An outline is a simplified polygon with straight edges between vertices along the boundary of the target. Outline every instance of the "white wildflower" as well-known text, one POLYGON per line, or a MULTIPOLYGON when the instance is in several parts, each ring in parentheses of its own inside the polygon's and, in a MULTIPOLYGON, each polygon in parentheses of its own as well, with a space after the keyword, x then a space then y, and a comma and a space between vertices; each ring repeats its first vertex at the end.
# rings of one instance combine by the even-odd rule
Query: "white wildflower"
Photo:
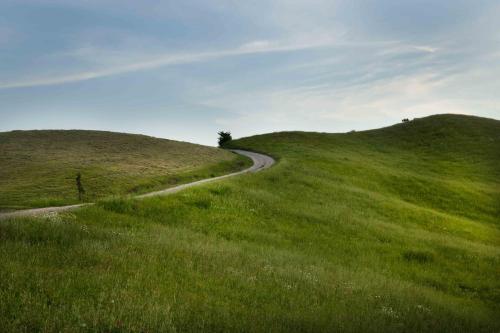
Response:
POLYGON ((399 317, 398 313, 395 310, 388 306, 382 306, 382 313, 388 316, 388 317, 397 318, 399 317))
POLYGON ((419 311, 424 312, 429 312, 431 311, 430 308, 426 307, 422 305, 417 305, 416 307, 419 311))

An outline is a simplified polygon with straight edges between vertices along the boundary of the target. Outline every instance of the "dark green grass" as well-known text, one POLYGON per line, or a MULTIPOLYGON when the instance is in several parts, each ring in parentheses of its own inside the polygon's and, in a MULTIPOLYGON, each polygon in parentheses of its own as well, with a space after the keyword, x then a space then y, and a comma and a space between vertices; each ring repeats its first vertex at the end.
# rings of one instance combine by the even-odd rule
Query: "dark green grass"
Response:
POLYGON ((207 178, 239 170, 251 164, 249 160, 219 149, 182 142, 129 134, 95 131, 16 131, 0 133, 0 210, 73 204, 79 201, 75 178, 80 171, 85 194, 82 200, 89 202, 114 195, 137 194, 199 179, 207 178))
POLYGON ((499 332, 500 284, 499 178, 500 122, 473 117, 442 115, 384 129, 350 134, 278 133, 237 140, 235 146, 269 153, 279 159, 279 164, 268 170, 185 191, 173 196, 143 200, 115 199, 69 214, 0 222, 0 326, 9 331, 239 331, 448 332, 499 332))

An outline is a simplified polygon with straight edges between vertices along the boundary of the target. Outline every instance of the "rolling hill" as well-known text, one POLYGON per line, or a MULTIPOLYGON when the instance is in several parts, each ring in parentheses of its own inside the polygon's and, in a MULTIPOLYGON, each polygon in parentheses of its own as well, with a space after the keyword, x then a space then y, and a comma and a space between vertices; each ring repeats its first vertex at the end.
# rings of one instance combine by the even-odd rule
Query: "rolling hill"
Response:
POLYGON ((85 192, 83 199, 88 202, 109 196, 143 192, 166 187, 180 183, 226 173, 240 169, 250 163, 244 159, 221 149, 139 135, 97 131, 69 130, 42 130, 38 131, 16 131, 0 133, 0 209, 13 209, 71 204, 78 202, 78 194, 75 177, 80 172, 82 176, 82 182, 85 192))
POLYGON ((436 115, 376 130, 341 134, 290 132, 266 134, 233 141, 230 146, 270 154, 279 161, 273 168, 257 174, 250 174, 182 192, 168 197, 139 200, 114 198, 74 212, 38 218, 13 219, 0 222, 0 288, 0 326, 7 330, 76 331, 257 331, 310 332, 327 331, 360 332, 497 332, 500 328, 500 281, 500 121, 459 115, 436 115))

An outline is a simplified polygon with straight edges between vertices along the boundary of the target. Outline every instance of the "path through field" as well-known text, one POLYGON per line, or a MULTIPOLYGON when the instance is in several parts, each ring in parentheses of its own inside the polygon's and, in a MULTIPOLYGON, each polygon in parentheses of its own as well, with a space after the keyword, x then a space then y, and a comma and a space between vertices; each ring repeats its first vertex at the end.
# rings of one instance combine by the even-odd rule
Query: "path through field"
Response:
MULTIPOLYGON (((269 156, 253 152, 242 150, 231 150, 235 153, 251 158, 254 164, 249 168, 238 172, 216 177, 204 179, 190 183, 184 184, 158 191, 148 193, 136 196, 136 198, 143 198, 155 196, 167 195, 179 192, 187 188, 195 186, 242 174, 250 172, 257 172, 263 170, 272 166, 275 162, 273 158, 269 156)), ((4 219, 18 217, 33 216, 57 212, 67 211, 77 209, 84 206, 93 205, 93 203, 80 204, 54 207, 49 207, 21 210, 12 212, 0 213, 0 219, 4 219)))

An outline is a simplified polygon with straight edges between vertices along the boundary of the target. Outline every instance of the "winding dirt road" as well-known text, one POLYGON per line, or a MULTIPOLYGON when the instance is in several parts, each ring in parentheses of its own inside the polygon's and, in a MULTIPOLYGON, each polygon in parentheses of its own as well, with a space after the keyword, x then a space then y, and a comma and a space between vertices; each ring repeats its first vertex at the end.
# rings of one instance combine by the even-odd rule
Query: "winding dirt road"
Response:
MULTIPOLYGON (((185 189, 203 184, 208 183, 246 173, 254 173, 271 167, 276 162, 273 158, 269 156, 253 152, 242 150, 233 150, 233 152, 251 158, 254 164, 250 168, 237 172, 221 176, 201 180, 190 183, 184 184, 158 191, 148 193, 136 196, 134 197, 140 199, 149 197, 167 195, 179 192, 185 189)), ((84 204, 80 204, 55 207, 48 207, 32 209, 20 210, 12 212, 0 213, 0 219, 3 219, 19 217, 34 216, 43 214, 73 210, 86 206, 93 205, 93 203, 86 203, 84 204)))

